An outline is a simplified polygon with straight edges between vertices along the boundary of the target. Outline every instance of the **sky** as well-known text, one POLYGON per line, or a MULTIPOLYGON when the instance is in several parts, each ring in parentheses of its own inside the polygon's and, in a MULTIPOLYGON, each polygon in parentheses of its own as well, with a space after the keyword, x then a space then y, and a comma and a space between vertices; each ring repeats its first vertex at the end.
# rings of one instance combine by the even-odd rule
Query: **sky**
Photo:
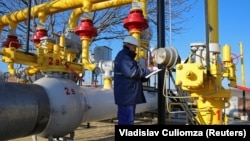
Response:
MULTIPOLYGON (((219 39, 219 43, 222 48, 226 44, 231 45, 231 53, 233 54, 240 55, 240 51, 239 44, 241 42, 243 43, 244 69, 245 83, 245 87, 250 87, 250 73, 248 73, 250 66, 247 62, 250 62, 250 46, 250 21, 247 16, 250 12, 250 7, 249 9, 250 1, 248 0, 218 0, 218 12, 219 36, 218 34, 219 39)), ((205 43, 206 39, 205 38, 205 19, 204 4, 204 0, 199 0, 194 6, 190 12, 184 13, 184 16, 192 17, 184 26, 185 30, 186 29, 184 33, 175 35, 172 35, 173 40, 172 41, 172 46, 176 48, 181 58, 187 58, 190 52, 190 44, 192 43, 201 42, 205 43)), ((237 85, 242 85, 242 79, 241 64, 240 59, 235 61, 237 62, 236 66, 237 85)), ((112 42, 107 45, 112 49, 112 59, 122 47, 121 43, 112 42)), ((7 71, 7 65, 1 62, 0 64, 1 71, 7 71)), ((158 43, 152 42, 151 45, 154 45, 158 43)), ((152 36, 157 36, 156 34, 152 36)), ((90 77, 89 75, 85 77, 90 77)))

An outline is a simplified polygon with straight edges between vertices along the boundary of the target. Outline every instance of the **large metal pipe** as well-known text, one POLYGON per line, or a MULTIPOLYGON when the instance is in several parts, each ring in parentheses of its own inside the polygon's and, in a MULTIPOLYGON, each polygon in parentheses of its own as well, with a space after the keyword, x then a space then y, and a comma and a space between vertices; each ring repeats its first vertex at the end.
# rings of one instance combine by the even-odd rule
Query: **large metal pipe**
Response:
MULTIPOLYGON (((76 85, 76 83, 70 80, 64 78, 58 74, 53 74, 53 75, 42 78, 34 82, 34 84, 1 83, 0 84, 0 140, 13 139, 35 134, 45 138, 53 137, 54 138, 63 137, 72 132, 83 122, 97 121, 116 117, 117 110, 114 99, 113 89, 91 88, 76 85)), ((136 113, 141 113, 143 112, 157 110, 157 94, 153 92, 145 92, 147 103, 137 105, 136 113)))
MULTIPOLYGON (((82 122, 98 121, 102 120, 116 117, 117 109, 117 107, 114 102, 114 96, 113 89, 108 90, 108 89, 99 88, 83 87, 82 86, 82 90, 84 94, 85 100, 85 104, 86 104, 88 108, 84 115, 82 122)), ((138 104, 136 108, 136 113, 142 113, 148 111, 152 111, 157 110, 157 93, 153 92, 144 91, 145 96, 147 102, 143 104, 138 104)))
POLYGON ((49 121, 46 127, 43 131, 39 133, 39 137, 40 136, 47 138, 51 136, 55 138, 59 137, 63 137, 71 132, 72 132, 79 126, 82 121, 83 116, 85 112, 87 109, 87 105, 86 105, 82 90, 81 90, 80 86, 76 85, 76 83, 70 80, 66 79, 64 79, 62 75, 58 74, 49 74, 49 75, 38 80, 33 83, 43 87, 50 100, 50 116, 49 121))
POLYGON ((46 126, 48 124, 50 112, 50 106, 49 99, 46 93, 42 87, 38 85, 32 84, 28 84, 6 83, 0 83, 0 140, 4 140, 14 138, 25 136, 32 134, 40 133, 46 126))

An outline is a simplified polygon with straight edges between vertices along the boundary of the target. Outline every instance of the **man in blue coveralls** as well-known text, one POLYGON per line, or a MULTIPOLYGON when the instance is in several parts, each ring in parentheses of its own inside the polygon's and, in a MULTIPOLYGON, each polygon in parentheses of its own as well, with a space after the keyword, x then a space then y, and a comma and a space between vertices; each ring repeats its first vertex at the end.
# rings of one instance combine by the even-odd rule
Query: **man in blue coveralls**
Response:
POLYGON ((135 116, 136 104, 145 103, 146 101, 143 91, 143 82, 147 81, 149 79, 145 79, 145 76, 149 74, 152 70, 153 69, 147 68, 141 68, 135 60, 136 53, 136 49, 139 44, 137 40, 137 39, 132 36, 128 36, 124 38, 123 43, 123 48, 120 50, 115 58, 114 67, 114 93, 115 103, 118 107, 117 117, 118 119, 118 125, 133 125, 135 116))

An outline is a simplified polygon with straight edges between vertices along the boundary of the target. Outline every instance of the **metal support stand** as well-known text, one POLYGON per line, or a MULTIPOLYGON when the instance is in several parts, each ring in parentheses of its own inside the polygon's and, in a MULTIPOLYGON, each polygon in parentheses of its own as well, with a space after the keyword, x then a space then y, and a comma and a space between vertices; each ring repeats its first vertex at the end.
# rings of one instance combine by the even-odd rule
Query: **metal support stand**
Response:
POLYGON ((74 141, 75 133, 76 132, 71 132, 69 135, 69 137, 65 137, 53 138, 53 136, 49 136, 48 139, 48 141, 74 141))
POLYGON ((32 135, 32 141, 39 141, 37 139, 37 135, 32 135))

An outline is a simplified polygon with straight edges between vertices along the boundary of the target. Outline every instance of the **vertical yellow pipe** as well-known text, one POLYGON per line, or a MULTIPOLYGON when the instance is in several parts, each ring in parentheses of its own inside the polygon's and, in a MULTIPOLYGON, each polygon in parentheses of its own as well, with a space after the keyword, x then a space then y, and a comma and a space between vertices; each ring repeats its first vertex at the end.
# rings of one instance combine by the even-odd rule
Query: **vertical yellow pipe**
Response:
MULTIPOLYGON (((136 52, 137 56, 136 54, 135 60, 137 61, 140 59, 138 58, 144 57, 145 59, 146 55, 146 50, 144 49, 139 48, 141 47, 137 47, 136 52)), ((129 31, 130 35, 134 37, 138 40, 139 45, 141 45, 141 40, 140 42, 141 35, 141 31, 139 30, 133 30, 129 31)), ((141 1, 142 7, 143 16, 145 17, 146 12, 147 14, 146 8, 147 10, 146 5, 146 0, 142 0, 144 1, 141 1)), ((134 10, 133 9, 133 6, 132 9, 130 10, 134 10)), ((134 8, 135 9, 136 9, 138 8, 134 8)))
POLYGON ((91 12, 91 7, 92 5, 90 0, 84 0, 83 2, 83 6, 84 12, 91 12))
POLYGON ((111 89, 112 87, 112 78, 103 78, 104 82, 103 88, 106 89, 111 89))
POLYGON ((65 43, 66 45, 65 41, 66 42, 65 40, 65 36, 63 35, 61 35, 59 39, 59 44, 61 47, 65 47, 65 43))
POLYGON ((85 0, 83 3, 83 7, 76 8, 71 14, 69 20, 69 29, 74 29, 76 26, 79 18, 81 14, 83 14, 85 12, 91 12, 104 9, 110 8, 127 4, 132 2, 132 0, 122 0, 124 1, 118 0, 85 0))
MULTIPOLYGON (((211 30, 209 33, 209 37, 210 41, 209 42, 213 43, 217 43, 219 42, 218 35, 218 0, 208 0, 208 22, 211 28, 211 30)), ((210 124, 222 124, 222 108, 223 108, 225 103, 220 100, 210 99, 208 100, 211 105, 211 107, 210 105, 212 111, 210 113, 211 115, 207 115, 207 117, 209 117, 211 116, 211 120, 210 124)), ((216 85, 214 82, 213 87, 218 87, 217 84, 216 85)), ((218 81, 218 75, 215 79, 218 81)), ((220 99, 219 97, 218 99, 220 99)))
POLYGON ((146 18, 148 18, 147 15, 147 4, 146 0, 141 0, 142 8, 144 18, 148 19, 146 18))
POLYGON ((14 29, 14 31, 17 27, 17 23, 10 21, 9 20, 9 25, 10 29, 14 29))
MULTIPOLYGON (((106 8, 113 7, 126 4, 132 1, 133 0, 125 0, 121 1, 115 0, 105 1, 97 0, 90 2, 92 1, 88 0, 83 2, 83 7, 75 9, 71 14, 69 20, 69 29, 72 30, 76 27, 78 19, 79 19, 80 15, 84 12, 89 12, 99 10, 106 8), (96 3, 99 2, 101 3, 96 3)), ((85 68, 92 71, 95 68, 96 64, 91 64, 89 61, 89 56, 88 58, 89 52, 89 45, 91 41, 91 39, 81 39, 82 41, 82 62, 85 68)), ((110 82, 107 82, 107 86, 109 84, 110 82)), ((107 80, 105 81, 109 81, 111 80, 107 80)), ((140 39, 140 36, 139 38, 136 39, 140 39)), ((135 36, 137 36, 136 34, 135 36)))
MULTIPOLYGON (((149 18, 147 16, 147 0, 141 0, 142 8, 143 15, 145 19, 149 18)), ((139 57, 147 58, 148 57, 147 54, 147 50, 141 48, 141 51, 139 51, 140 55, 139 53, 139 57)), ((149 46, 143 46, 147 48, 149 46)), ((140 44, 141 46, 141 41, 140 44)), ((148 42, 147 40, 146 42, 148 42)))
MULTIPOLYGON (((229 99, 231 96, 231 91, 226 90, 221 87, 221 75, 217 75, 220 73, 220 65, 222 64, 217 64, 218 62, 214 63, 210 63, 210 61, 207 65, 211 67, 211 71, 212 77, 211 75, 207 75, 207 76, 204 80, 206 80, 206 82, 204 81, 204 86, 209 87, 208 91, 203 91, 207 89, 205 89, 199 94, 198 92, 199 100, 197 103, 198 110, 202 110, 197 114, 197 120, 198 118, 201 123, 202 124, 209 124, 220 125, 224 123, 223 119, 227 120, 227 117, 223 118, 223 110, 225 107, 225 103, 228 103, 229 99), (208 95, 204 94, 204 92, 209 94, 208 95), (206 111, 203 110, 206 109, 206 111)), ((208 23, 210 27, 209 36, 209 42, 207 45, 209 46, 209 43, 218 43, 219 42, 218 33, 218 0, 207 0, 207 5, 208 15, 208 23)), ((225 64, 224 65, 229 67, 231 64, 230 48, 231 47, 227 46, 223 48, 223 60, 225 64)), ((211 60, 217 60, 217 56, 216 55, 212 55, 211 60)), ((207 58, 210 60, 210 56, 207 58)), ((228 72, 226 75, 229 76, 228 72)), ((210 72, 210 69, 206 68, 209 70, 210 72)))
POLYGON ((14 21, 9 21, 9 33, 7 34, 12 35, 16 35, 16 33, 17 23, 13 22, 14 21))
POLYGON ((91 64, 89 61, 89 56, 88 58, 89 54, 89 52, 88 48, 89 50, 89 45, 91 41, 91 39, 87 38, 83 38, 81 39, 82 43, 82 63, 84 66, 84 68, 89 69, 87 70, 93 71, 96 65, 95 64, 91 64))
POLYGON ((74 10, 73 11, 70 16, 69 19, 69 23, 68 21, 69 25, 69 30, 74 30, 77 25, 78 21, 79 18, 84 11, 84 8, 82 7, 80 8, 78 8, 74 10))
MULTIPOLYGON (((57 44, 54 44, 53 47, 53 53, 56 55, 60 55, 60 48, 63 47, 57 44)), ((66 57, 61 57, 64 58, 66 57)))
MULTIPOLYGON (((245 78, 244 69, 243 54, 243 46, 241 41, 240 44, 240 52, 241 64, 241 68, 242 82, 242 86, 244 89, 245 85, 245 78)), ((245 94, 245 90, 243 90, 242 93, 243 97, 242 95, 243 99, 243 116, 247 116, 246 111, 246 103, 245 94)))
POLYGON ((245 87, 245 79, 244 66, 243 53, 243 45, 241 41, 240 43, 240 55, 241 63, 241 67, 242 81, 242 86, 245 87))
POLYGON ((40 12, 38 13, 39 23, 45 24, 47 16, 45 13, 46 12, 40 12))
POLYGON ((8 71, 11 75, 15 75, 14 67, 14 63, 8 63, 8 71))
POLYGON ((218 43, 219 42, 218 35, 218 0, 208 0, 208 22, 211 27, 212 31, 210 33, 210 42, 214 43, 218 43))
MULTIPOLYGON (((138 40, 139 46, 140 44, 140 37, 141 33, 142 32, 138 31, 133 30, 135 31, 130 31, 130 35, 134 37, 138 40)), ((136 54, 137 54, 135 58, 136 61, 138 61, 138 60, 140 56, 139 57, 140 53, 140 49, 138 46, 136 49, 136 54)))

